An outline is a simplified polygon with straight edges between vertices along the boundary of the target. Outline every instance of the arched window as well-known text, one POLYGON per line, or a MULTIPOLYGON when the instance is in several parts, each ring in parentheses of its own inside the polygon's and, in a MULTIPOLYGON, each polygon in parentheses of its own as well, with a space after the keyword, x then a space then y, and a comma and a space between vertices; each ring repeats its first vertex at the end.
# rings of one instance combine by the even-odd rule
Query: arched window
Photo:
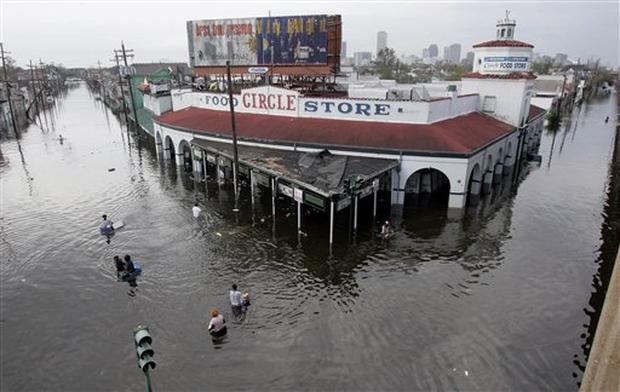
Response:
POLYGON ((507 37, 510 38, 512 37, 512 28, 508 28, 507 33, 507 37))
POLYGON ((501 38, 504 38, 505 36, 505 31, 507 30, 503 29, 501 31, 501 38))

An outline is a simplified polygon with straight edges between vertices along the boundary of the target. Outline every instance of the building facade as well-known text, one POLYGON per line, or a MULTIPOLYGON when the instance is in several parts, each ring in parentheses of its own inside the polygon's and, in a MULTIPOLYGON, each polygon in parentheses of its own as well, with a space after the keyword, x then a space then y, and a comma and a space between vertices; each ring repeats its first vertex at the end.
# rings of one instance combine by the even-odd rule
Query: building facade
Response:
MULTIPOLYGON (((415 85, 398 85, 385 87, 384 93, 371 86, 365 96, 363 85, 344 97, 307 95, 297 90, 266 85, 242 89, 233 95, 237 139, 243 155, 241 170, 248 173, 250 184, 255 176, 263 176, 262 184, 275 193, 279 192, 278 183, 285 184, 282 193, 292 198, 297 191, 312 195, 310 204, 335 211, 342 206, 357 205, 357 200, 381 189, 389 193, 392 206, 406 205, 429 197, 444 201, 448 208, 462 208, 491 192, 509 176, 520 161, 535 153, 540 141, 545 111, 530 104, 533 76, 529 71, 532 45, 513 40, 515 23, 511 20, 501 20, 504 38, 474 45, 474 70, 459 83, 421 86, 415 85), (356 163, 359 171, 343 171, 330 186, 316 183, 317 178, 300 180, 308 154, 332 162, 341 158, 356 163), (280 158, 286 165, 273 165, 280 158), (297 175, 291 174, 291 167, 297 167, 297 175), (270 159, 259 160, 260 155, 270 159), (351 191, 351 183, 357 184, 351 191)), ((210 165, 216 168, 218 178, 226 179, 230 166, 231 124, 229 95, 184 89, 172 89, 171 109, 154 118, 154 133, 158 151, 164 159, 172 160, 204 177, 210 165)), ((152 109, 161 98, 156 97, 149 105, 152 109)), ((294 197, 299 204, 306 199, 294 197)))

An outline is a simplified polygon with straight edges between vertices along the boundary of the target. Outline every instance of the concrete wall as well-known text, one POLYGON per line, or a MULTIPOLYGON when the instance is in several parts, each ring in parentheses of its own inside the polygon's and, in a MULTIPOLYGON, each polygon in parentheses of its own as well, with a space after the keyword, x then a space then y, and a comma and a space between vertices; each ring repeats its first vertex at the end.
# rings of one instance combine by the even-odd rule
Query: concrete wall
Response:
POLYGON ((530 80, 522 79, 515 80, 511 79, 494 79, 462 78, 462 94, 479 93, 480 105, 483 109, 485 97, 496 97, 495 111, 486 113, 492 116, 515 126, 522 125, 529 111, 529 104, 532 92, 532 84, 530 80))
POLYGON ((144 94, 143 99, 144 108, 148 109, 156 115, 160 115, 168 111, 172 110, 172 98, 170 95, 160 96, 155 96, 148 94, 144 94))

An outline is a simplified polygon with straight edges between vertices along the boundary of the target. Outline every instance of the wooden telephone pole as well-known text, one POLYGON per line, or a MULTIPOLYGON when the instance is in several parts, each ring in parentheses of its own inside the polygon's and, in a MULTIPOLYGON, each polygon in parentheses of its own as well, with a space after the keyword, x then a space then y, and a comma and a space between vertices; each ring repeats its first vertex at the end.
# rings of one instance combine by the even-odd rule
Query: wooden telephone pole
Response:
MULTIPOLYGON (((131 78, 131 73, 128 64, 127 58, 134 58, 133 49, 126 49, 122 40, 121 43, 121 50, 116 49, 114 50, 117 66, 120 62, 120 59, 122 59, 124 64, 125 70, 126 75, 125 76, 128 82, 128 85, 135 122, 138 127, 140 126, 137 111, 135 105, 135 101, 132 87, 131 78)), ((120 66, 119 68, 119 79, 120 77, 120 66)), ((121 82, 121 90, 122 88, 122 80, 121 82)))
POLYGON ((239 212, 238 205, 239 196, 238 179, 239 167, 238 156, 238 152, 237 139, 235 117, 234 109, 233 90, 232 82, 231 73, 230 61, 226 61, 227 80, 229 100, 230 109, 231 117, 231 124, 233 144, 233 156, 234 160, 233 165, 233 171, 234 201, 234 207, 233 212, 239 212))

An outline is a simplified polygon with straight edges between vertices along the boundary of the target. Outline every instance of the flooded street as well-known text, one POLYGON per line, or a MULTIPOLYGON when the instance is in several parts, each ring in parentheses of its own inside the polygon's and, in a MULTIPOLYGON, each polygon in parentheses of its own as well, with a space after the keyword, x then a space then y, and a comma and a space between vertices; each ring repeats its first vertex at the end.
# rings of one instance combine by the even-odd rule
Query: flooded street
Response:
POLYGON ((599 317, 590 304, 598 271, 607 180, 615 123, 604 124, 605 115, 615 119, 615 96, 577 108, 555 136, 545 133, 540 150, 543 163, 528 165, 519 186, 488 198, 462 218, 440 211, 408 210, 389 244, 374 239, 369 210, 361 219, 357 239, 348 241, 346 211, 339 214, 333 254, 327 248, 327 220, 307 218, 307 236, 298 242, 293 204, 281 200, 274 229, 268 202, 252 216, 246 196, 239 218, 232 213, 232 195, 213 184, 197 184, 174 166, 160 164, 152 141, 128 134, 115 117, 81 85, 59 99, 49 118, 49 131, 33 125, 19 139, 4 140, 0 145, 1 206, 0 235, 0 390, 141 390, 145 382, 136 362, 131 330, 140 323, 151 327, 157 367, 152 373, 153 388, 166 390, 577 390, 583 371, 593 317, 599 317), (116 279, 112 256, 126 254, 141 263, 144 271, 136 291, 116 279), (254 299, 245 320, 235 322, 228 305, 228 290, 234 281, 254 299), (229 324, 227 339, 215 346, 206 330, 211 307, 222 309, 229 324), (126 223, 108 242, 97 230, 103 212, 126 223), (207 213, 206 223, 195 222, 190 211, 196 199, 207 213))

